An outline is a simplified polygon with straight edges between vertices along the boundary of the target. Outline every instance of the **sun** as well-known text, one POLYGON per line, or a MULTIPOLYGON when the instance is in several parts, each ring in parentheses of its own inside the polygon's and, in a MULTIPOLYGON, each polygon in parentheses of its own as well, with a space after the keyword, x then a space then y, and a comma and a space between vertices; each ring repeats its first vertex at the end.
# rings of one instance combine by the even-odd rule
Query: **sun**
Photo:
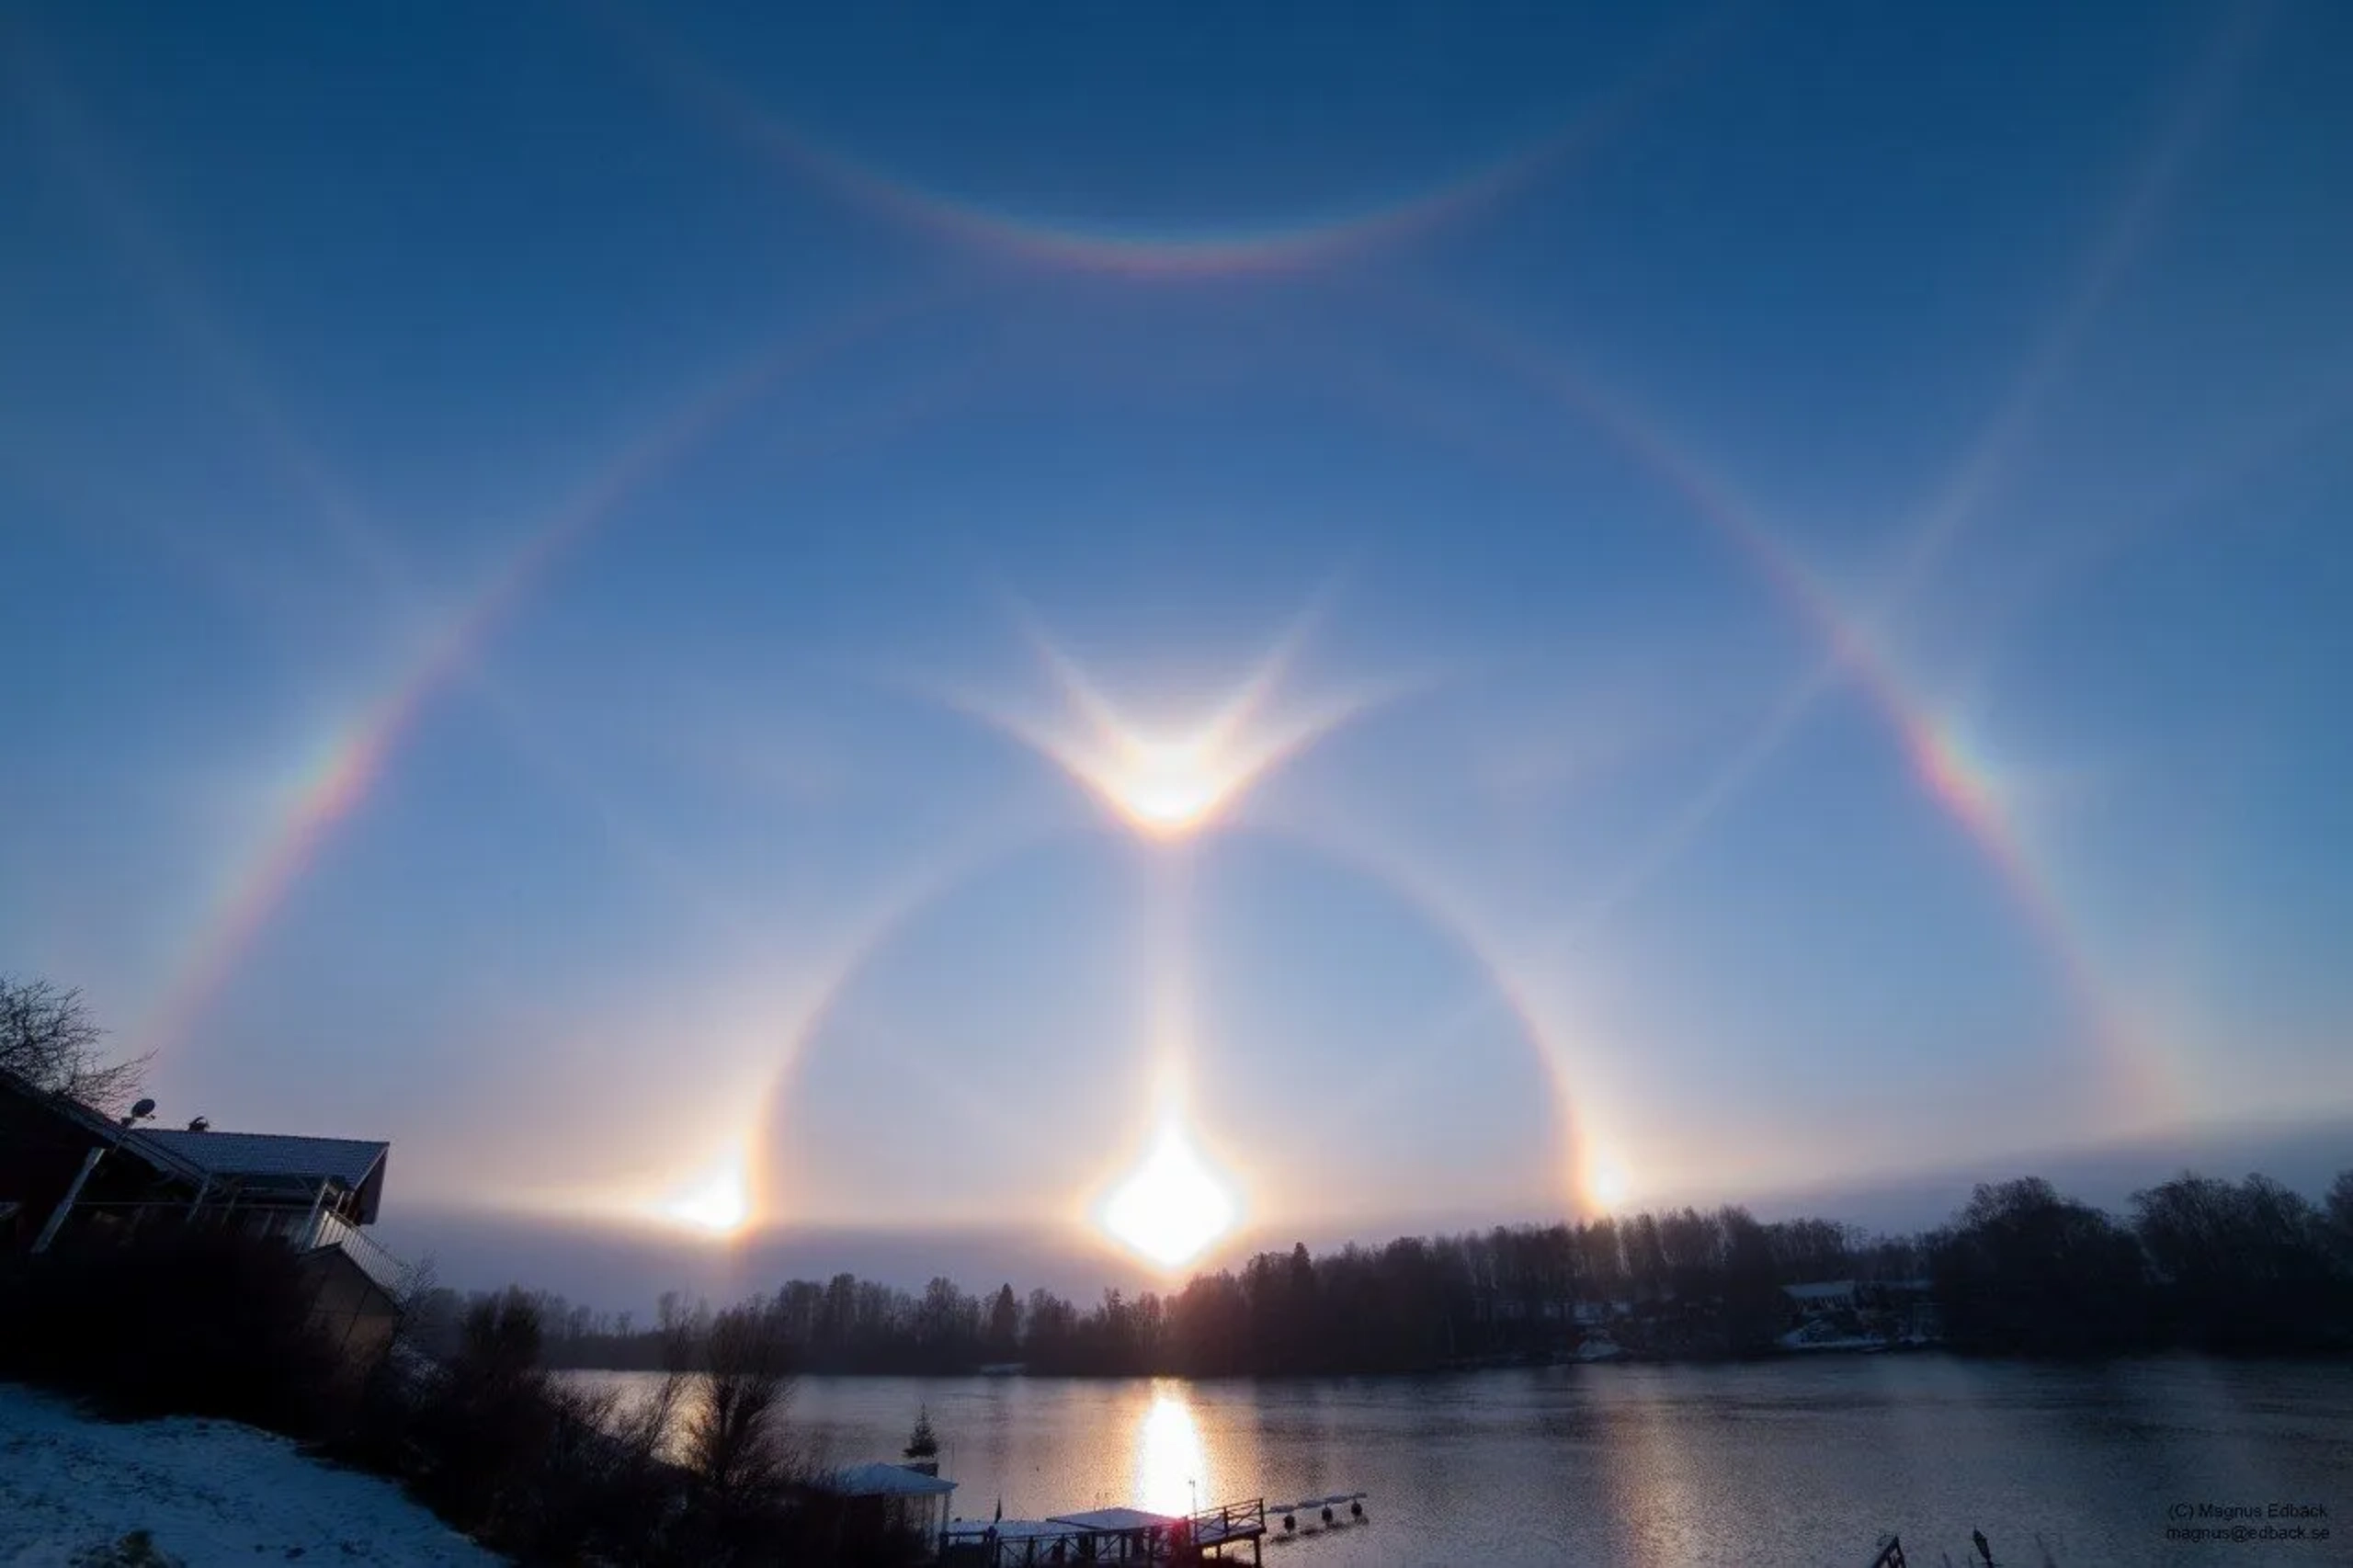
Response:
POLYGON ((667 1218, 715 1236, 731 1236, 740 1231, 750 1218, 750 1203, 746 1182, 740 1162, 732 1162, 661 1206, 661 1211, 667 1218))
POLYGON ((1165 1269, 1174 1269, 1192 1260, 1232 1228, 1239 1213, 1233 1192, 1210 1169, 1175 1118, 1165 1120, 1153 1146, 1140 1165, 1112 1192, 1100 1211, 1100 1224, 1108 1233, 1143 1258, 1165 1269))

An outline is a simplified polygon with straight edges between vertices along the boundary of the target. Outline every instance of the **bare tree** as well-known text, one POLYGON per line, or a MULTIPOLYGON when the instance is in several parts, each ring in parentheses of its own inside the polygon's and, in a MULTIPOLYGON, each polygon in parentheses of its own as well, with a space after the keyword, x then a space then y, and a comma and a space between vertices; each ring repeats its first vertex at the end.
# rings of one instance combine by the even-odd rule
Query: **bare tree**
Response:
POLYGON ((81 992, 38 979, 24 981, 0 975, 0 1071, 44 1092, 65 1096, 111 1117, 128 1109, 151 1059, 145 1056, 120 1062, 107 1062, 99 1049, 105 1032, 89 1017, 81 992))
MULTIPOLYGON (((696 1318, 678 1306, 674 1294, 665 1293, 660 1326, 664 1378, 648 1398, 614 1413, 607 1427, 634 1459, 646 1465, 668 1457, 680 1413, 685 1407, 695 1379, 695 1361, 706 1326, 698 1329, 696 1318)), ((620 1334, 626 1338, 631 1313, 622 1312, 620 1334)))
POLYGON ((430 1365, 443 1352, 453 1347, 460 1331, 461 1307, 456 1292, 439 1284, 437 1258, 429 1252, 402 1270, 394 1300, 398 1317, 387 1351, 396 1372, 405 1375, 415 1369, 430 1365))
POLYGON ((785 1404, 790 1392, 790 1346, 779 1316, 766 1304, 756 1302, 722 1311, 712 1318, 703 1342, 705 1370, 702 1398, 686 1426, 686 1462, 707 1494, 724 1508, 756 1507, 779 1496, 790 1471, 782 1431, 785 1404))

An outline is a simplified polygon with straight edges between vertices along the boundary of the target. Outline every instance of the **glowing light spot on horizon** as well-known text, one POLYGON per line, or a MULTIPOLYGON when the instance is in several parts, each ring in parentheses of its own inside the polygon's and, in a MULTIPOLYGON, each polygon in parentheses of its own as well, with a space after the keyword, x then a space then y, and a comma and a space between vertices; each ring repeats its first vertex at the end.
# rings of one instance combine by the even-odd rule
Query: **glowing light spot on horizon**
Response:
POLYGON ((1588 1174, 1586 1184, 1588 1196, 1594 1204, 1605 1210, 1614 1210, 1625 1204, 1631 1195, 1631 1182, 1622 1167, 1606 1160, 1594 1165, 1588 1174))
POLYGON ((672 1220, 716 1236, 730 1236, 740 1231, 751 1217, 748 1187, 740 1160, 733 1160, 699 1184, 662 1206, 662 1212, 672 1220))
POLYGON ((1240 1210, 1233 1193, 1211 1170, 1174 1117, 1165 1120, 1143 1162, 1115 1190, 1103 1207, 1099 1222, 1108 1233, 1143 1258, 1167 1270, 1190 1262, 1233 1226, 1240 1210))

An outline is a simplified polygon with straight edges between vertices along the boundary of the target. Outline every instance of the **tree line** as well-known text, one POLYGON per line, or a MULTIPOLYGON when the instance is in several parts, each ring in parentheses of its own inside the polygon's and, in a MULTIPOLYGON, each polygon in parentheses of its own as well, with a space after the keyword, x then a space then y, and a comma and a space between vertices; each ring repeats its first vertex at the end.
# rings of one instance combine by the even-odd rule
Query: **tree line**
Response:
MULTIPOLYGON (((2234 1352, 2353 1347, 2353 1171, 2345 1171, 2318 1203, 2261 1175, 2234 1183, 2188 1172, 2135 1195, 2122 1218, 2062 1195, 2040 1177, 1981 1186, 1948 1224, 1914 1236, 1871 1238, 1824 1218, 1761 1222, 1743 1208, 1693 1209, 1346 1247, 1316 1256, 1302 1244, 1193 1279, 1171 1293, 1110 1291, 1086 1308, 1044 1290, 972 1294, 942 1277, 916 1294, 844 1273, 825 1281, 794 1280, 753 1303, 798 1366, 811 1371, 946 1373, 1011 1362, 1040 1373, 1226 1375, 1403 1370, 1564 1353, 1597 1331, 1633 1353, 1685 1357, 1758 1354, 1792 1326, 1787 1285, 1836 1279, 1909 1287, 1934 1299, 1944 1341, 1961 1350, 2091 1355, 2175 1346, 2234 1352)), ((0 1077, 112 1113, 134 1092, 142 1062, 109 1063, 78 991, 0 976, 0 1077)), ((506 1291, 498 1299, 529 1301, 549 1367, 662 1368, 685 1340, 708 1347, 720 1315, 672 1295, 647 1327, 542 1293, 506 1291)), ((474 1301, 437 1290, 420 1294, 411 1326, 421 1342, 451 1355, 474 1301)))
MULTIPOLYGON (((1596 1335, 1631 1354, 1693 1358, 1768 1353, 1798 1320, 1787 1286, 1840 1279, 1933 1303, 1943 1343, 1958 1350, 2017 1354, 2108 1354, 2181 1346, 2220 1352, 2305 1351, 2353 1347, 2353 1170, 2317 1203, 2261 1175, 2236 1183, 2188 1173, 2136 1194, 2122 1218, 2063 1196, 2040 1177, 1981 1186, 1948 1224, 1915 1235, 1871 1237, 1824 1218, 1763 1222, 1737 1205, 1512 1228, 1312 1253, 1302 1244, 1195 1278, 1171 1292, 1111 1290, 1085 1306, 1046 1290, 972 1292, 941 1277, 916 1293, 844 1272, 824 1281, 792 1279, 753 1303, 772 1316, 802 1371, 950 1375, 1002 1363, 1041 1374, 1201 1376, 1402 1371, 1563 1355, 1596 1335)), ((658 1369, 672 1335, 711 1320, 709 1307, 667 1295, 654 1324, 528 1292, 545 1331, 550 1366, 658 1369)), ((468 1302, 444 1290, 421 1302, 420 1334, 445 1336, 468 1302)))

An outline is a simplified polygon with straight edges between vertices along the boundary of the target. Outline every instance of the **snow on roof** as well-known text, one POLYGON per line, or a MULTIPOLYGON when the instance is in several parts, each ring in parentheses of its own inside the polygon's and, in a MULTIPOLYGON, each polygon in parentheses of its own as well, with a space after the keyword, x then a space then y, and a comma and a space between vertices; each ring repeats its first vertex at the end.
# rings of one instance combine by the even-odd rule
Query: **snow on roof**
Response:
POLYGON ((872 1462, 847 1468, 835 1478, 839 1491, 846 1496, 941 1496, 955 1490, 956 1483, 900 1465, 884 1462, 872 1462))
POLYGON ((1152 1513, 1127 1507, 1110 1507, 1083 1513, 1053 1517, 1052 1522, 1094 1530, 1119 1531, 1170 1527, 1179 1522, 1176 1517, 1152 1513))
POLYGON ((993 1533, 997 1540, 1006 1541, 1051 1538, 1070 1535, 1071 1526, 1051 1520, 1005 1519, 1000 1520, 958 1519, 951 1522, 944 1533, 950 1538, 961 1540, 982 1539, 993 1533))
POLYGON ((309 1180, 334 1178, 356 1189, 388 1153, 388 1142, 259 1133, 143 1130, 136 1134, 138 1141, 160 1145, 212 1175, 227 1176, 282 1176, 309 1180))
POLYGON ((124 1137, 126 1146, 152 1148, 212 1178, 276 1179, 306 1185, 330 1179, 362 1196, 362 1221, 370 1222, 375 1216, 389 1145, 383 1142, 243 1132, 142 1130, 124 1137))
POLYGON ((379 1208, 389 1142, 289 1135, 130 1128, 67 1097, 38 1090, 16 1074, 0 1072, 0 1088, 12 1090, 116 1148, 139 1158, 161 1174, 196 1184, 208 1178, 273 1179, 308 1187, 330 1178, 360 1196, 362 1223, 374 1221, 379 1208))

